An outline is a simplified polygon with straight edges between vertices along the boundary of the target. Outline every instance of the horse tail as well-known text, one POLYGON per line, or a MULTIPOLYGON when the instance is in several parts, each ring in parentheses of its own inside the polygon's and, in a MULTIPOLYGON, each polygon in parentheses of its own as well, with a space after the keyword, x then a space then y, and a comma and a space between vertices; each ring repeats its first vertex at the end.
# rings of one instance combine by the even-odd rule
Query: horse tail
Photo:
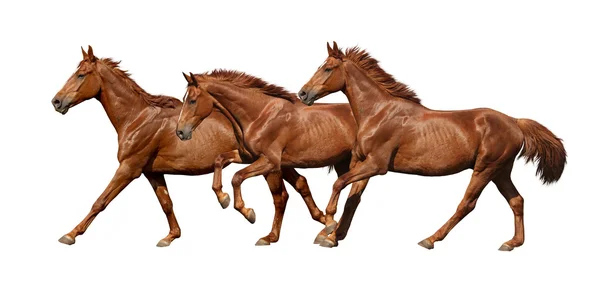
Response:
POLYGON ((328 173, 327 171, 328 174, 332 172, 334 168, 334 165, 329 165, 328 168, 328 173))
POLYGON ((524 136, 523 144, 524 144, 519 157, 525 157, 527 163, 531 161, 538 164, 536 173, 544 184, 550 184, 559 180, 566 164, 566 159, 567 155, 561 139, 556 137, 551 131, 536 121, 528 119, 517 119, 517 124, 524 136))

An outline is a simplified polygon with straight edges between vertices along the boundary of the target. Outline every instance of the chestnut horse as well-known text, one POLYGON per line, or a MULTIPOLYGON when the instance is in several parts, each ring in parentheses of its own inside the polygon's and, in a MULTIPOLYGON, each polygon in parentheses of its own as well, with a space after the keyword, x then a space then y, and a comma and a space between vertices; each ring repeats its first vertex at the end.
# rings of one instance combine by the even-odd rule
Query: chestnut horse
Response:
MULTIPOLYGON (((182 104, 178 99, 166 96, 153 96, 147 93, 133 81, 125 71, 119 69, 118 64, 110 59, 97 59, 90 46, 87 53, 82 50, 83 58, 76 71, 52 100, 55 110, 64 115, 72 107, 88 99, 95 98, 99 100, 118 134, 119 143, 118 158, 120 164, 113 178, 106 189, 96 201, 88 215, 70 232, 59 239, 60 242, 71 245, 77 236, 83 234, 94 219, 128 184, 142 174, 149 180, 167 218, 170 229, 169 234, 158 242, 157 246, 168 246, 172 241, 180 236, 180 229, 172 208, 172 204, 163 174, 199 175, 213 172, 215 156, 239 148, 230 121, 221 112, 214 112, 196 132, 194 139, 188 142, 182 142, 173 135, 182 104)), ((312 200, 305 178, 299 175, 293 168, 284 169, 283 175, 307 200, 312 200)), ((265 176, 275 200, 279 201, 287 197, 286 187, 282 184, 280 174, 265 176)), ((229 205, 229 195, 222 192, 221 187, 212 187, 223 209, 229 205)), ((276 207, 275 222, 284 214, 282 207, 276 207)), ((278 235, 282 224, 274 222, 273 231, 278 235)))
MULTIPOLYGON (((515 233, 512 239, 502 244, 499 250, 508 251, 524 244, 523 199, 513 184, 510 175, 517 155, 538 163, 537 173, 545 185, 559 180, 566 163, 566 153, 561 140, 546 128, 533 120, 513 118, 494 110, 485 108, 454 111, 436 111, 424 107, 413 91, 380 68, 377 61, 365 51, 355 47, 342 52, 334 41, 333 49, 327 44, 329 55, 325 62, 299 92, 299 96, 305 104, 312 105, 314 101, 334 92, 341 91, 347 96, 358 125, 357 139, 353 153, 357 162, 349 172, 338 178, 334 185, 331 199, 326 210, 328 217, 335 214, 340 192, 348 184, 377 175, 382 175, 390 171, 427 176, 440 176, 453 174, 472 168, 473 173, 465 194, 455 214, 435 233, 418 244, 432 250, 435 242, 443 240, 452 228, 473 210, 484 187, 492 181, 507 201, 514 214, 515 233)), ((345 235, 351 223, 342 221, 351 218, 360 201, 361 191, 351 189, 339 227, 320 245, 329 247, 336 246, 339 234, 345 235)))
MULTIPOLYGON (((311 168, 333 166, 338 176, 347 172, 350 164, 352 148, 356 139, 356 125, 349 104, 319 104, 314 107, 308 107, 301 103, 296 96, 280 87, 273 85, 253 76, 238 71, 216 70, 211 73, 184 75, 188 83, 187 92, 183 102, 182 112, 177 125, 177 134, 182 139, 190 139, 193 131, 216 108, 226 114, 243 139, 240 151, 253 158, 254 162, 234 175, 232 181, 234 192, 234 206, 249 222, 254 222, 255 215, 253 209, 246 208, 241 193, 241 185, 246 179, 254 176, 280 172, 284 167, 311 168)), ((313 218, 327 225, 316 238, 315 243, 320 243, 336 226, 334 219, 325 219, 321 211, 317 209, 313 212, 313 218)), ((234 151, 222 155, 222 159, 236 162, 240 160, 240 152, 234 151)), ((354 185, 361 191, 367 180, 354 185)), ((269 244, 269 239, 260 239, 257 244, 269 244)), ((215 175, 215 185, 221 183, 220 178, 215 175)))

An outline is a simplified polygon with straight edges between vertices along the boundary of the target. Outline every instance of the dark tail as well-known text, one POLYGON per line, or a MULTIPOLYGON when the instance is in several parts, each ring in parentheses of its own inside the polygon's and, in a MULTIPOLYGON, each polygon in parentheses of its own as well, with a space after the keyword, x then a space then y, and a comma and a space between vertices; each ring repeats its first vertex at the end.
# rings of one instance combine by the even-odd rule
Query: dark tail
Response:
POLYGON ((334 168, 334 165, 329 165, 328 168, 328 174, 331 173, 334 168))
POLYGON ((552 132, 545 127, 534 120, 526 119, 517 119, 517 124, 524 135, 524 145, 518 158, 525 157, 527 163, 531 161, 536 162, 538 165, 536 173, 540 178, 544 184, 550 184, 559 180, 563 172, 566 162, 567 155, 561 139, 556 137, 552 132))

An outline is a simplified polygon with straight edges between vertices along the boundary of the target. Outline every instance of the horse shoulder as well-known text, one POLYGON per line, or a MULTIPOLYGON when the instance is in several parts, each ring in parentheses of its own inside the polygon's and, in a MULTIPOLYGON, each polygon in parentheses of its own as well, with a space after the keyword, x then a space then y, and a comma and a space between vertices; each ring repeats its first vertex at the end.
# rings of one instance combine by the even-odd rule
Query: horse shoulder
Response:
POLYGON ((117 157, 119 162, 123 161, 127 159, 136 158, 141 161, 148 160, 150 155, 157 146, 158 145, 157 138, 160 134, 159 130, 165 121, 158 117, 157 116, 159 112, 154 111, 144 111, 130 123, 126 126, 124 130, 118 134, 119 146, 117 157))

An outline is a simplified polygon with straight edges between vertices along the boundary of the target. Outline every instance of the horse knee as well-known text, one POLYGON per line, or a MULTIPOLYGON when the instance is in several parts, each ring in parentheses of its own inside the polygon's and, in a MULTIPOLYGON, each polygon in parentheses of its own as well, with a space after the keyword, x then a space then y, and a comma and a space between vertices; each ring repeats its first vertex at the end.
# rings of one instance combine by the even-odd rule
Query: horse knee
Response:
POLYGON ((92 209, 92 211, 98 213, 104 211, 106 207, 107 206, 105 201, 97 201, 93 204, 92 209))
POLYGON ((243 181, 243 178, 241 174, 237 173, 233 175, 232 182, 232 186, 235 187, 240 187, 243 181))
POLYGON ((333 186, 333 191, 336 192, 340 192, 343 188, 345 185, 345 181, 340 180, 342 179, 337 179, 339 180, 336 180, 333 186))
POLYGON ((302 197, 308 196, 311 193, 308 191, 308 187, 307 180, 304 176, 299 176, 295 184, 295 187, 302 197))
POLYGON ((476 199, 474 200, 465 202, 460 204, 457 211, 461 214, 460 215, 464 216, 468 214, 474 210, 475 209, 477 200, 476 199))

